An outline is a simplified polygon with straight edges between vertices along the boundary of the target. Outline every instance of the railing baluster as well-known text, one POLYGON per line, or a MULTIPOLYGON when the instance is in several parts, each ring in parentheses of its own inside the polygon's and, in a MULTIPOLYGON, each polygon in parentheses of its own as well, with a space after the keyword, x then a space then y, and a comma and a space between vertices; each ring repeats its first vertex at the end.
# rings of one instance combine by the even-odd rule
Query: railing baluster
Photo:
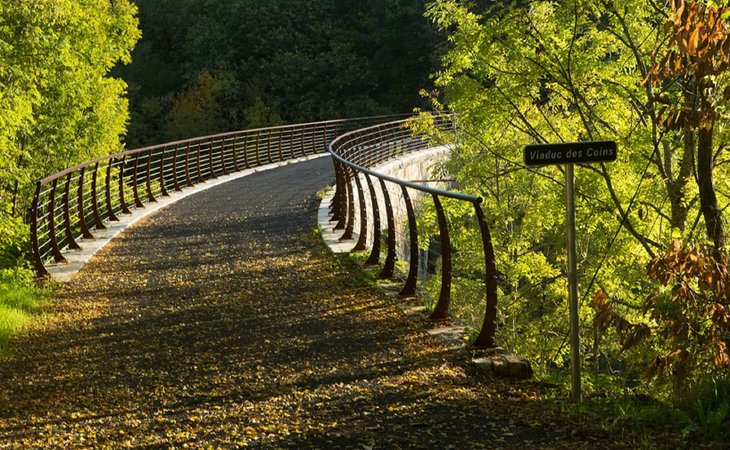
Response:
POLYGON ((340 177, 341 189, 338 204, 339 202, 339 219, 334 228, 336 230, 345 229, 347 224, 348 198, 350 187, 347 177, 348 177, 347 167, 342 163, 340 166, 340 177))
POLYGON ((217 178, 217 175, 214 169, 213 156, 213 141, 209 139, 208 144, 208 162, 209 170, 208 179, 212 179, 217 178))
POLYGON ((299 128, 300 138, 300 157, 304 157, 306 156, 305 145, 305 133, 307 129, 308 128, 299 128))
POLYGON ((111 181, 112 159, 109 159, 107 164, 106 177, 105 195, 107 210, 107 219, 110 221, 119 221, 118 217, 114 213, 111 195, 111 181))
POLYGON ((490 231, 479 202, 474 202, 475 211, 481 234, 484 254, 485 266, 486 301, 485 316, 480 332, 474 343, 474 347, 479 348, 492 348, 496 345, 494 339, 497 323, 497 281, 494 250, 492 244, 490 231))
POLYGON ((43 263, 40 252, 40 245, 38 237, 38 221, 39 223, 38 212, 42 185, 39 180, 36 184, 35 192, 31 203, 30 226, 30 237, 35 270, 38 277, 46 277, 50 276, 43 263))
POLYGON ((261 166, 260 151, 260 141, 261 131, 258 131, 256 136, 255 145, 255 154, 256 164, 257 166, 261 166))
POLYGON ((148 202, 152 203, 156 203, 157 201, 153 194, 151 186, 151 168, 152 154, 152 150, 149 150, 147 155, 146 174, 145 178, 146 180, 146 187, 148 202))
POLYGON ((332 197, 331 202, 329 208, 331 216, 330 218, 330 222, 338 222, 340 219, 340 209, 341 209, 339 204, 341 195, 342 188, 341 171, 341 163, 338 161, 333 159, 333 165, 335 177, 335 191, 332 197))
POLYGON ((396 238, 394 214, 390 197, 387 187, 384 180, 381 178, 379 179, 386 209, 387 225, 387 253, 384 265, 378 277, 380 279, 392 279, 394 275, 395 262, 396 258, 396 238))
POLYGON ((197 175, 197 183, 201 183, 205 181, 203 178, 201 168, 201 146, 202 144, 199 140, 197 147, 196 163, 197 175))
POLYGON ((358 193, 360 209, 360 225, 358 241, 352 251, 361 251, 366 249, 367 229, 367 209, 365 199, 364 191, 358 174, 354 172, 354 176, 358 193))
POLYGON ((345 174, 345 184, 347 187, 347 217, 345 230, 340 240, 352 239, 354 228, 354 190, 351 179, 355 174, 353 170, 346 166, 343 166, 345 174))
POLYGON ((94 166, 94 172, 92 177, 91 190, 91 195, 92 211, 94 222, 94 226, 96 230, 105 230, 106 226, 104 225, 99 212, 98 202, 97 187, 97 183, 99 163, 97 162, 94 166))
POLYGON ((84 178, 86 167, 82 167, 80 170, 78 190, 77 193, 77 201, 79 220, 79 225, 84 239, 95 239, 95 238, 89 229, 86 220, 86 215, 84 205, 84 178))
POLYGON ((125 195, 124 191, 125 183, 126 159, 126 155, 121 157, 120 168, 120 173, 118 182, 120 207, 122 213, 127 214, 132 214, 128 207, 125 200, 125 195))
POLYGON ((221 161, 222 174, 224 175, 228 175, 229 173, 226 167, 225 156, 225 149, 226 145, 225 141, 225 137, 222 137, 221 140, 220 163, 221 161))
POLYGON ((135 159, 133 169, 133 181, 132 179, 133 195, 134 200, 136 208, 144 208, 144 205, 141 200, 139 196, 139 160, 140 152, 135 153, 135 159))
POLYGON ((179 145, 176 144, 174 149, 172 166, 173 180, 173 184, 174 190, 178 192, 183 190, 182 189, 179 183, 179 178, 178 174, 179 170, 178 163, 179 145))
POLYGON ((243 154, 244 168, 248 170, 251 166, 249 162, 249 155, 248 151, 249 147, 249 133, 244 133, 243 136, 243 154))
MULTIPOLYGON (((160 155, 159 170, 159 179, 161 195, 165 197, 169 197, 169 194, 166 188, 165 171, 165 158, 167 146, 163 146, 162 151, 160 155)), ((173 170, 174 172, 174 165, 173 170)))
POLYGON ((234 169, 235 173, 240 171, 238 160, 238 151, 237 147, 238 141, 238 135, 237 133, 234 137, 233 144, 233 159, 234 169))
POLYGON ((366 260, 365 265, 378 265, 380 257, 381 235, 381 228, 379 207, 374 187, 370 177, 366 172, 364 175, 367 183, 370 196, 373 214, 373 240, 372 249, 368 259, 366 260))
POLYGON ((418 238, 415 214, 411 199, 405 186, 401 186, 403 197, 406 207, 408 220, 409 234, 410 257, 409 262, 409 273, 405 284, 399 294, 402 297, 416 295, 416 287, 418 267, 418 238))
POLYGON ((432 196, 437 214, 439 229, 439 235, 441 243, 441 258, 442 268, 441 287, 438 300, 434 310, 429 317, 430 320, 437 321, 447 320, 449 311, 451 290, 452 268, 450 241, 446 219, 443 208, 438 195, 432 193, 432 196))
POLYGON ((267 160, 267 164, 270 164, 272 161, 272 153, 271 144, 273 131, 269 131, 267 134, 267 141, 266 150, 267 160))
POLYGON ((59 263, 63 263, 67 262, 63 256, 58 246, 55 227, 55 200, 57 184, 57 179, 52 180, 52 186, 49 195, 48 211, 49 235, 51 246, 51 251, 54 257, 55 262, 59 263))
POLYGON ((188 142, 186 146, 185 157, 185 169, 184 173, 185 177, 185 180, 187 187, 191 187, 195 186, 191 179, 190 172, 190 142, 188 142))
POLYGON ((74 250, 80 250, 81 248, 76 241, 74 237, 71 223, 69 194, 73 172, 67 174, 64 190, 63 199, 64 206, 63 207, 65 237, 68 243, 68 248, 74 250))

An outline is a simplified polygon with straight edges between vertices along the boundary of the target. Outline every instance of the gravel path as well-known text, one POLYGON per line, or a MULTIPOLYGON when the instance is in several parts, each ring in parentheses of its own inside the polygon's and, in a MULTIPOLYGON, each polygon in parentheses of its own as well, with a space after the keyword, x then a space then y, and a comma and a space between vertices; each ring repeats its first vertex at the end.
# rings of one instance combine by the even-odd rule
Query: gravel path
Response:
POLYGON ((562 447, 562 439, 513 420, 519 404, 467 376, 455 357, 423 331, 423 326, 404 317, 389 298, 355 281, 356 266, 327 252, 315 233, 315 191, 332 182, 331 161, 324 157, 243 178, 186 198, 146 219, 113 240, 67 285, 60 287, 48 311, 0 364, 0 448, 234 448, 248 446, 271 448, 437 448, 562 447))

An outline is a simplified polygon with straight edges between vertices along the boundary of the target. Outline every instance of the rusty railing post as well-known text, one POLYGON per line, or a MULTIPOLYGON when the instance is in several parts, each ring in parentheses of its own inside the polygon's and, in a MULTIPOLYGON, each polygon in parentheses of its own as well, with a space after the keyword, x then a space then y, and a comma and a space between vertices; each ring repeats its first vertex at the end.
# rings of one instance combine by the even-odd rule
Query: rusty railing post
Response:
POLYGON ((255 152, 256 166, 261 166, 260 149, 260 141, 261 131, 260 129, 257 133, 255 143, 255 152))
POLYGON ((39 180, 36 184, 35 192, 31 203, 30 226, 30 236, 32 252, 36 276, 40 278, 50 276, 43 263, 40 251, 40 247, 38 233, 38 212, 40 196, 42 185, 39 180))
POLYGON ((127 214, 132 214, 128 207, 125 200, 125 195, 124 191, 125 183, 126 159, 126 155, 121 157, 120 168, 120 174, 118 184, 119 194, 120 208, 122 213, 127 214))
POLYGON ((416 287, 418 268, 418 243, 416 221, 414 209, 406 187, 403 184, 401 187, 407 212, 409 232, 409 245, 410 249, 409 270, 408 276, 405 284, 402 290, 400 291, 399 296, 403 297, 408 296, 414 296, 416 293, 416 287))
POLYGON ((60 250, 57 241, 55 226, 55 199, 57 184, 57 179, 52 180, 52 186, 49 194, 48 213, 49 235, 51 246, 51 251, 54 257, 55 262, 60 263, 67 262, 60 250))
POLYGON ((300 136, 300 157, 304 157, 306 156, 305 145, 305 133, 307 129, 308 128, 299 128, 300 136))
POLYGON ((214 167, 213 158, 213 142, 212 138, 210 138, 208 144, 208 155, 209 175, 209 179, 214 179, 218 177, 218 176, 215 171, 214 167))
POLYGON ((342 188, 341 175, 341 163, 333 158, 333 162, 335 178, 335 191, 332 197, 329 209, 331 215, 330 222, 338 222, 340 219, 340 200, 342 188))
MULTIPOLYGON (((169 197, 169 194, 166 188, 165 171, 165 156, 167 147, 166 145, 162 147, 162 152, 160 156, 159 169, 159 179, 161 194, 161 196, 165 197, 169 197)), ((174 171, 174 165, 173 167, 173 173, 174 171)))
POLYGON ((360 224, 358 241, 352 251, 361 251, 366 249, 367 229, 367 211, 364 192, 362 186, 359 175, 357 171, 353 171, 359 199, 359 204, 360 224))
POLYGON ((348 175, 347 166, 344 164, 340 164, 340 178, 341 188, 338 203, 339 204, 338 221, 333 230, 342 230, 346 229, 348 209, 348 197, 351 188, 347 179, 348 175))
POLYGON ((140 151, 135 154, 135 160, 133 168, 133 197, 135 202, 135 206, 139 208, 144 208, 144 205, 141 200, 139 196, 139 159, 140 151))
POLYGON ((119 221, 119 219, 114 212, 111 196, 111 187, 112 183, 111 181, 112 159, 110 158, 107 165, 106 176, 105 196, 107 209, 107 219, 110 221, 119 221))
POLYGON ((172 166, 173 180, 173 186, 174 190, 178 192, 183 190, 182 189, 179 183, 179 178, 178 173, 179 171, 178 162, 179 146, 180 145, 176 144, 174 149, 172 166))
POLYGON ((238 134, 234 135, 233 145, 232 152, 233 150, 233 155, 234 171, 239 173, 240 169, 238 163, 238 155, 237 148, 238 138, 238 134))
POLYGON ((366 260, 365 265, 378 265, 380 257, 381 235, 381 228, 379 207, 374 187, 370 177, 366 172, 365 177, 367 183, 370 196, 373 214, 373 240, 372 249, 368 259, 366 260))
POLYGON ((229 174, 229 173, 226 167, 225 156, 226 138, 224 135, 221 139, 221 147, 220 158, 222 173, 224 176, 229 174))
POLYGON ((79 184, 77 194, 77 199, 79 219, 79 225, 84 239, 95 239, 95 238, 89 229, 86 220, 86 214, 84 208, 84 178, 86 167, 82 167, 80 171, 79 180, 79 184))
POLYGON ((442 266, 441 287, 439 297, 436 305, 433 311, 429 317, 430 320, 435 321, 447 320, 449 311, 450 303, 452 272, 452 265, 450 245, 450 241, 446 219, 443 208, 438 195, 432 194, 433 199, 438 218, 439 230, 439 235, 441 243, 441 260, 442 266))
POLYGON ((272 136, 273 134, 271 130, 268 131, 267 140, 266 150, 267 160, 267 164, 270 164, 272 161, 272 151, 271 146, 272 136))
POLYGON ((201 183, 205 181, 202 175, 201 162, 201 146, 202 144, 199 140, 198 143, 196 153, 196 161, 197 183, 201 183))
POLYGON ((185 180, 187 187, 191 187, 195 186, 191 179, 190 172, 190 142, 188 142, 186 146, 185 155, 185 168, 184 172, 185 180))
POLYGON ((378 277, 380 279, 392 279, 394 275, 395 262, 396 258, 396 244, 395 223, 393 210, 389 192, 383 178, 379 179, 386 210, 387 224, 387 251, 385 263, 378 277))
POLYGON ((145 180, 146 178, 146 187, 148 202, 153 203, 157 202, 157 201, 153 194, 151 186, 151 170, 152 150, 150 149, 147 156, 146 173, 145 180))
POLYGON ((484 253, 485 267, 486 303, 485 317, 479 334, 474 343, 474 348, 491 348, 495 347, 495 342, 494 338, 496 330, 497 320, 497 281, 494 251, 491 239, 490 231, 479 202, 474 202, 475 211, 481 233, 484 253))
POLYGON ((243 153, 244 163, 244 169, 249 169, 251 166, 248 159, 249 159, 249 155, 248 151, 249 147, 249 138, 248 134, 250 133, 245 132, 243 136, 243 150, 242 148, 243 153))
POLYGON ((98 174, 99 162, 97 162, 94 167, 94 171, 92 177, 91 190, 92 212, 94 221, 95 229, 98 230, 105 230, 106 226, 104 225, 99 212, 98 203, 97 182, 98 174))
POLYGON ((355 210, 354 203, 354 190, 351 179, 354 175, 354 170, 346 166, 342 166, 345 170, 345 183, 347 187, 347 218, 344 232, 340 239, 343 240, 352 239, 354 228, 354 215, 355 210))
POLYGON ((68 248, 74 250, 80 250, 81 248, 76 241, 74 237, 71 223, 69 194, 73 172, 69 172, 66 178, 63 197, 63 201, 64 205, 63 209, 64 229, 68 248))

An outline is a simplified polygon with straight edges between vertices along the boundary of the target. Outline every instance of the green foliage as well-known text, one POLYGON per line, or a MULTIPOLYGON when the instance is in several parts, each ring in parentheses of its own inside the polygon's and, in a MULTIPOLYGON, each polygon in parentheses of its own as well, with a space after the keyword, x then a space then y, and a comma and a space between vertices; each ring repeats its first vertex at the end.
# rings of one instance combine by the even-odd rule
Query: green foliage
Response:
POLYGON ((27 270, 21 270, 11 271, 5 270, 0 272, 0 353, 5 348, 11 337, 20 331, 33 314, 37 314, 41 308, 43 296, 42 290, 34 285, 31 279, 32 273, 27 270))
MULTIPOLYGON (((657 287, 643 268, 677 238, 685 242, 723 241, 712 232, 711 221, 728 212, 730 179, 723 151, 727 142, 727 118, 723 108, 713 109, 714 134, 709 138, 690 124, 669 129, 660 126, 668 98, 675 109, 699 107, 681 93, 701 86, 695 77, 679 80, 666 76, 663 83, 647 82, 665 53, 670 27, 664 27, 674 5, 634 0, 619 3, 596 0, 493 2, 480 8, 455 0, 434 0, 427 6, 427 15, 448 37, 449 46, 434 81, 441 92, 428 94, 435 108, 457 112, 457 131, 445 139, 457 143, 446 168, 455 180, 455 189, 484 197, 483 209, 489 221, 499 274, 499 318, 498 343, 535 361, 543 372, 566 367, 568 320, 565 272, 564 185, 562 167, 526 168, 522 162, 522 147, 529 143, 609 139, 619 142, 619 157, 615 163, 580 166, 576 169, 579 281, 583 292, 580 307, 582 352, 595 371, 621 375, 613 379, 632 384, 637 378, 631 366, 674 345, 658 337, 634 353, 627 353, 616 335, 603 333, 591 322, 594 312, 586 300, 600 288, 609 294, 616 309, 631 324, 671 326, 669 317, 645 316, 641 308, 648 293, 657 287), (710 184, 716 192, 717 208, 704 198, 710 184), (697 160, 707 147, 717 159, 697 160)), ((477 280, 484 269, 477 231, 469 219, 473 214, 454 204, 446 208, 455 250, 454 308, 469 309, 484 301, 483 295, 474 297, 475 289, 461 287, 465 280, 477 280)), ((725 92, 727 73, 721 70, 712 77, 712 94, 725 92)), ((709 316, 697 311, 684 311, 692 323, 707 321, 709 316)), ((686 349, 698 355, 708 349, 700 345, 686 349)), ((694 373, 704 379, 710 370, 694 373)), ((716 28, 724 37, 725 23, 716 28)), ((435 234, 431 224, 421 228, 435 234)), ((428 118, 419 125, 428 130, 428 118)))
POLYGON ((29 230, 20 217, 14 217, 11 212, 6 210, 0 214, 0 270, 7 269, 16 266, 19 260, 26 253, 27 249, 25 245, 28 241, 29 237, 29 230))
POLYGON ((695 385, 727 371, 730 366, 730 309, 727 305, 728 287, 728 274, 725 265, 717 263, 707 251, 697 248, 685 248, 676 240, 674 246, 663 255, 654 259, 648 267, 649 276, 660 284, 659 288, 647 296, 642 305, 642 311, 647 318, 642 322, 632 323, 615 311, 612 302, 600 290, 593 303, 597 311, 595 321, 601 332, 610 326, 615 329, 622 343, 622 349, 627 350, 649 343, 651 350, 640 348, 646 377, 670 381, 675 399, 679 403, 687 403, 688 394, 695 390, 695 385))
POLYGON ((201 74, 207 73, 216 81, 205 104, 213 113, 196 123, 199 134, 324 119, 410 111, 414 105, 422 103, 417 94, 419 89, 428 85, 428 73, 434 66, 434 30, 423 16, 424 3, 414 0, 382 0, 363 2, 320 0, 313 1, 195 0, 139 0, 140 18, 144 36, 135 51, 132 64, 117 71, 129 83, 132 118, 127 146, 137 147, 168 139, 176 139, 192 133, 179 125, 179 109, 199 91, 201 74))
POLYGON ((120 137, 125 131, 127 118, 126 85, 123 81, 106 75, 117 64, 130 62, 131 50, 139 35, 134 5, 127 0, 58 0, 30 1, 0 0, 0 129, 0 268, 16 265, 14 261, 26 250, 28 235, 21 222, 30 204, 36 180, 74 164, 121 149, 120 137))

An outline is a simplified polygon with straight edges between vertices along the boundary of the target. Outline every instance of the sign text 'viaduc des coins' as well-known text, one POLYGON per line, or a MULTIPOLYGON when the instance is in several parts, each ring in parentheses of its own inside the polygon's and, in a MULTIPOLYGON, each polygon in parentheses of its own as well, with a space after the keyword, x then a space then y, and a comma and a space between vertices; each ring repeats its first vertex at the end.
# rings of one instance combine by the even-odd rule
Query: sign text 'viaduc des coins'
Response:
POLYGON ((617 156, 617 146, 615 141, 585 141, 583 142, 540 144, 533 144, 525 146, 523 152, 524 163, 528 166, 537 166, 559 164, 606 162, 615 161, 617 156))

